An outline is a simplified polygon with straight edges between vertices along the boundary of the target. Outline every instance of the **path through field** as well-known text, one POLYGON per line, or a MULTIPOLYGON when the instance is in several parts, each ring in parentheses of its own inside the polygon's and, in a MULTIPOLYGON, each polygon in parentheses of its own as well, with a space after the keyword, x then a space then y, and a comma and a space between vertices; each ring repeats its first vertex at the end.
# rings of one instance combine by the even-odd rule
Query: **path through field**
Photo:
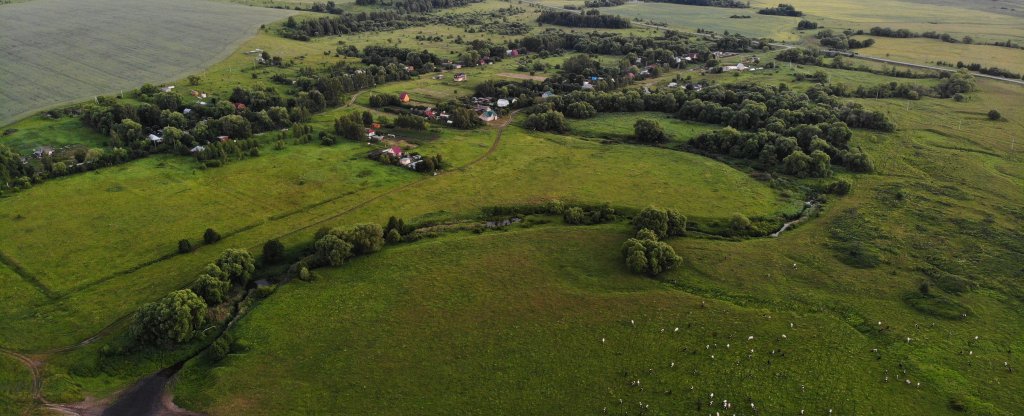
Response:
POLYGON ((245 6, 201 0, 160 1, 156 0, 35 0, 0 6, 0 57, 0 113, 0 126, 32 113, 58 104, 87 100, 96 95, 111 94, 143 84, 173 81, 221 60, 234 51, 242 41, 254 34, 260 25, 284 18, 292 11, 245 6))

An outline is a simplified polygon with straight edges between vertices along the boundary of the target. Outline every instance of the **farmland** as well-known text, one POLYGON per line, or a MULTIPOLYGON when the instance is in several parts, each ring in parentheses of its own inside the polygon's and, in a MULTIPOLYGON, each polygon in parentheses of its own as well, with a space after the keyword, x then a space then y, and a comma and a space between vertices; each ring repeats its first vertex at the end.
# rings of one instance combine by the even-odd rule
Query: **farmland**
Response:
MULTIPOLYGON (((240 0, 187 4, 180 12, 234 13, 237 39, 204 70, 174 71, 158 79, 179 85, 180 104, 164 110, 126 145, 134 158, 94 168, 87 155, 119 152, 117 125, 103 134, 76 115, 21 117, 0 140, 44 172, 31 186, 2 189, 0 204, 0 413, 32 413, 45 404, 98 412, 141 378, 190 357, 170 388, 177 406, 205 414, 540 414, 643 413, 830 414, 1021 414, 1024 280, 1020 267, 1024 194, 1022 87, 983 79, 955 98, 935 92, 949 80, 908 78, 774 61, 776 52, 748 47, 720 64, 751 63, 758 71, 721 72, 703 64, 651 65, 612 47, 609 54, 549 49, 456 69, 450 64, 485 40, 502 56, 523 36, 489 32, 495 22, 522 22, 532 35, 564 29, 536 23, 537 9, 490 0, 444 10, 441 14, 477 13, 465 28, 439 24, 293 40, 279 36, 286 12, 236 5, 307 5, 303 1, 240 0), (223 251, 242 247, 256 256, 250 286, 234 285, 222 301, 201 300, 207 320, 190 341, 146 345, 136 333, 139 307, 192 284, 223 251), (622 251, 643 208, 670 208, 688 220, 686 231, 661 238, 682 260, 656 276, 636 272, 622 251), (414 125, 423 108, 472 109, 481 86, 528 80, 549 83, 503 96, 514 101, 495 121, 460 129, 439 119, 414 125), (727 117, 777 98, 799 103, 841 83, 846 89, 907 84, 925 93, 912 99, 833 95, 812 103, 816 116, 786 108, 756 130, 727 117), (407 225, 373 249, 327 267, 316 235, 369 223, 384 225, 394 215, 407 225), (830 117, 846 102, 864 105, 863 117, 886 117, 896 128, 854 127, 841 148, 870 156, 870 170, 843 164, 822 128, 799 117, 830 117), (744 147, 781 135, 801 135, 800 129, 818 131, 792 146, 832 149, 824 176, 788 173, 788 163, 771 151, 749 155, 744 147), (582 95, 579 79, 568 68, 583 61, 637 81, 593 92, 594 114, 569 117, 567 101, 582 95), (391 148, 445 157, 439 171, 415 172, 366 155, 391 148), (335 103, 301 114, 332 75, 351 84, 364 69, 378 78, 337 94, 335 103), (181 144, 139 143, 183 108, 190 110, 181 144), (228 109, 201 122, 215 130, 238 116, 251 121, 252 134, 202 138, 198 119, 228 109), (357 51, 383 45, 400 48, 392 64, 372 68, 357 51), (717 148, 696 147, 728 125, 753 139, 717 148), (257 144, 259 149, 210 160, 192 145, 230 145, 257 144), (616 215, 574 223, 567 207, 590 209, 607 202, 616 215), (635 126, 640 120, 656 122, 667 138, 645 143, 635 126), (562 130, 537 127, 536 117, 557 110, 566 112, 562 130), (436 54, 436 72, 405 64, 415 54, 436 54), (286 108, 287 124, 258 124, 275 107, 286 108), (50 157, 29 155, 41 146, 76 149, 50 157), (261 254, 272 238, 283 245, 277 261, 261 254), (374 100, 409 93, 410 103, 377 105, 374 100), (356 138, 342 132, 350 114, 360 119, 356 138), (16 351, 38 361, 39 376, 16 358, 16 351), (59 176, 50 165, 60 161, 81 170, 59 176), (756 85, 778 97, 739 96, 756 85), (682 106, 699 102, 710 103, 693 117, 682 106), (256 94, 279 100, 258 109, 256 94), (792 226, 774 238, 767 235, 788 220, 792 226), (194 72, 201 78, 191 86, 179 78, 194 72), (259 62, 253 48, 276 58, 259 62), (395 136, 375 139, 364 128, 395 136), (202 90, 212 98, 190 96, 188 89, 202 90), (207 227, 221 239, 204 241, 207 227)), ((1015 36, 1006 13, 981 5, 955 9, 948 0, 876 1, 877 6, 911 10, 882 16, 862 5, 833 0, 796 4, 829 27, 885 25, 923 30, 927 21, 980 38, 1015 36), (991 32, 952 28, 958 13, 964 22, 995 21, 991 32)), ((678 26, 799 40, 794 18, 756 15, 756 10, 647 3, 600 9, 605 13, 645 10, 678 26), (728 19, 738 11, 751 19, 728 19)), ((879 39, 865 54, 925 62, 948 58, 942 43, 929 39, 879 39)), ((136 78, 122 97, 106 97, 87 107, 144 106, 165 95, 140 93, 136 78)), ((708 49, 712 41, 634 28, 606 31, 708 49)), ((1014 69, 1016 49, 951 44, 966 58, 990 50, 999 57, 980 62, 1014 69)), ((33 0, 8 7, 54 7, 48 0, 33 0)), ((380 10, 339 1, 346 10, 380 10)), ((518 86, 499 84, 496 95, 518 86)))
POLYGON ((96 0, 65 2, 54 0, 34 0, 28 2, 12 4, 0 8, 0 18, 6 22, 0 30, 0 36, 5 39, 0 51, 5 58, 0 65, 0 126, 30 113, 57 104, 79 101, 96 95, 113 93, 121 89, 132 89, 145 82, 156 83, 171 81, 221 60, 236 49, 240 42, 255 33, 260 24, 280 19, 289 12, 196 0, 169 2, 154 1, 96 0))

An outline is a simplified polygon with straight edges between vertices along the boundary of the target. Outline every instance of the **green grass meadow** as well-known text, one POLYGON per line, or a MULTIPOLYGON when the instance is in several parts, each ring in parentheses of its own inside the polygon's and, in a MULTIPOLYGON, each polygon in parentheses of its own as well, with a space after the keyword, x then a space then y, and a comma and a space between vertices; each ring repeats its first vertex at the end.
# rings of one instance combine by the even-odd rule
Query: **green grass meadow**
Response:
MULTIPOLYGON (((394 246, 336 268, 318 270, 319 280, 285 284, 240 320, 230 333, 250 343, 250 350, 214 364, 203 358, 189 362, 173 386, 177 405, 206 414, 604 414, 801 414, 955 414, 949 403, 962 403, 971 415, 1024 414, 1020 351, 1024 351, 1023 272, 1024 143, 1020 86, 978 78, 978 90, 959 103, 949 99, 848 99, 887 114, 899 128, 892 133, 855 130, 852 144, 870 155, 876 171, 869 174, 836 173, 854 185, 846 197, 827 195, 821 212, 777 238, 728 239, 697 235, 668 240, 685 261, 682 266, 655 279, 628 273, 618 249, 632 233, 624 218, 608 225, 571 227, 554 217, 528 218, 525 224, 481 233, 457 232, 394 246), (986 117, 991 108, 1003 113, 999 122, 986 117)), ((71 346, 102 332, 100 340, 75 351, 47 354, 42 394, 58 403, 109 397, 136 380, 182 357, 186 350, 142 354, 110 368, 100 364, 103 347, 124 335, 124 319, 141 305, 190 284, 207 264, 228 248, 258 249, 275 237, 295 252, 309 243, 316 229, 403 218, 408 223, 446 223, 478 218, 484 207, 546 203, 609 204, 631 210, 653 205, 675 209, 703 224, 723 225, 733 214, 776 219, 800 212, 804 190, 818 180, 759 181, 748 166, 671 149, 716 126, 682 121, 660 113, 606 113, 587 120, 568 120, 572 132, 562 135, 526 131, 520 115, 501 130, 494 124, 467 132, 434 126, 429 131, 395 131, 414 152, 443 155, 450 167, 430 177, 365 158, 372 145, 347 140, 330 147, 288 139, 283 149, 274 149, 267 134, 260 155, 204 170, 193 158, 163 155, 45 182, 0 200, 0 348, 35 354, 71 346), (627 144, 639 118, 656 119, 673 140, 663 148, 627 144), (188 254, 175 254, 180 238, 198 243, 209 226, 226 238, 188 254)), ((299 42, 244 30, 287 13, 232 3, 262 6, 308 4, 301 0, 236 0, 217 3, 208 19, 239 11, 220 27, 200 36, 225 50, 194 87, 178 81, 178 94, 192 88, 225 98, 235 86, 274 86, 271 76, 358 59, 324 55, 340 45, 396 45, 454 58, 466 48, 447 37, 504 41, 516 38, 439 25, 299 42), (246 51, 258 48, 285 59, 289 68, 255 67, 246 51), (415 35, 442 36, 445 42, 415 41, 415 35)), ((872 0, 864 2, 793 0, 795 6, 830 28, 885 26, 966 34, 985 41, 1024 38, 1017 14, 986 4, 956 5, 950 0, 872 0)), ((644 3, 601 9, 605 13, 636 14, 682 29, 708 29, 797 41, 796 19, 755 14, 767 1, 755 1, 751 10, 644 3)), ((515 59, 465 70, 470 81, 434 80, 428 75, 359 92, 352 105, 326 110, 309 123, 315 132, 330 131, 337 116, 367 110, 370 94, 409 92, 417 104, 432 105, 471 93, 478 83, 520 73, 515 59)), ((800 91, 816 85, 795 76, 825 70, 831 83, 872 86, 897 81, 934 87, 936 79, 907 80, 861 72, 785 64, 774 70, 706 75, 695 69, 673 70, 643 85, 664 89, 671 80, 787 84, 800 91)), ((16 121, 0 142, 24 153, 40 146, 105 147, 107 140, 70 119, 33 116, 16 121)), ((919 62, 981 59, 993 47, 943 44, 927 39, 883 39, 863 53, 919 62)), ((0 414, 16 414, 31 406, 30 373, 20 362, 0 353, 0 414)), ((193 54, 189 51, 140 43, 130 66, 193 54)), ((146 3, 144 10, 166 10, 151 43, 188 28, 168 6, 146 3)), ((49 0, 0 5, 0 17, 30 6, 50 15, 61 6, 49 0)), ((17 109, 33 108, 39 95, 18 89, 0 91, 17 109)), ((130 78, 127 86, 179 77, 202 65, 130 78)), ((61 101, 84 97, 56 79, 37 88, 49 97, 75 92, 61 101)), ((107 55, 85 49, 46 58, 73 62, 107 55)), ((1001 59, 978 62, 1013 69, 1017 51, 999 47, 1001 59)), ((107 37, 150 23, 141 13, 123 27, 105 27, 107 37)), ((496 10, 509 4, 486 0, 451 12, 496 10)), ((509 20, 533 23, 538 10, 523 4, 528 11, 509 20)), ((82 75, 94 87, 104 75, 91 68, 82 75)), ((13 114, 0 104, 0 123, 13 114)), ((121 0, 100 0, 102 7, 116 7, 121 0)), ((570 55, 546 58, 553 67, 570 55)), ((999 2, 1023 10, 1019 0, 999 2)), ((102 12, 89 15, 102 25, 102 12)))

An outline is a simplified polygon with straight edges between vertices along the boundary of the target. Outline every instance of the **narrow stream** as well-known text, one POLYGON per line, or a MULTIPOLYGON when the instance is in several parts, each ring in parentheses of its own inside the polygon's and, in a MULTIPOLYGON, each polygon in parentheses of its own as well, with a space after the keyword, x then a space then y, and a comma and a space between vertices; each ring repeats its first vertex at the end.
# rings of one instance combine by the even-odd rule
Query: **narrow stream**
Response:
POLYGON ((804 202, 804 206, 798 218, 787 222, 777 231, 769 235, 772 238, 776 238, 790 227, 806 220, 809 216, 820 204, 814 200, 804 202))

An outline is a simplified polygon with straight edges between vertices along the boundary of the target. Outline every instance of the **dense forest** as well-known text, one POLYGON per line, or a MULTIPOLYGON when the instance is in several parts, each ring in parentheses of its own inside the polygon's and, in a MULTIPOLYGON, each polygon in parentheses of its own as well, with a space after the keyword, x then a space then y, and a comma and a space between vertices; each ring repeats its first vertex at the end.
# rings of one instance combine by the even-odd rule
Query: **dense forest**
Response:
POLYGON ((776 7, 770 8, 765 8, 758 11, 759 14, 766 15, 788 16, 793 17, 800 17, 804 16, 804 13, 795 9, 795 7, 789 4, 780 4, 776 7))
POLYGON ((570 11, 543 11, 537 19, 538 22, 543 23, 571 27, 596 28, 619 29, 627 28, 631 27, 629 20, 615 15, 601 15, 599 11, 595 10, 588 10, 581 13, 577 13, 570 11))
POLYGON ((748 8, 750 7, 748 2, 744 2, 737 0, 652 0, 650 1, 685 5, 718 7, 729 8, 748 8))

